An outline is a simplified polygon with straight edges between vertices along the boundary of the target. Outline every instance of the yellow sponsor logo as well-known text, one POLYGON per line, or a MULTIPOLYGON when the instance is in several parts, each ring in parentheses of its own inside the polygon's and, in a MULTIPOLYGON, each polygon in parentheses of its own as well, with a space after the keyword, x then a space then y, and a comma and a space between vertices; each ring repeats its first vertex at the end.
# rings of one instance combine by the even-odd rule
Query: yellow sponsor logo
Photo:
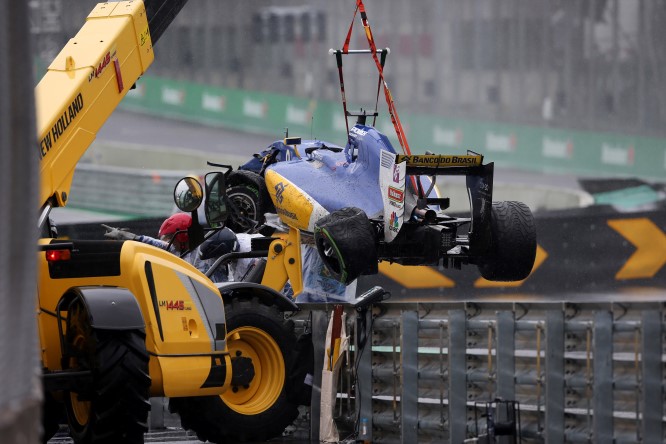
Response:
POLYGON ((274 171, 270 170, 266 172, 265 179, 268 190, 277 212, 283 222, 290 226, 303 230, 307 230, 314 206, 310 198, 299 188, 274 171))

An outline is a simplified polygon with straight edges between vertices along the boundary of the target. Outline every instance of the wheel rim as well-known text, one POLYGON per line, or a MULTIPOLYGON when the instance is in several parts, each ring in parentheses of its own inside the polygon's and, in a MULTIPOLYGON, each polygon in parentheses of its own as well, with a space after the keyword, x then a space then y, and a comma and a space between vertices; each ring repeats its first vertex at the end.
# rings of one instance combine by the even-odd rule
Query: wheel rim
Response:
POLYGON ((241 327, 229 333, 229 338, 238 333, 240 339, 229 341, 229 351, 232 357, 239 356, 251 358, 254 368, 255 375, 248 387, 237 387, 237 391, 230 389, 220 396, 227 406, 238 413, 248 415, 255 415, 267 410, 276 402, 283 389, 285 377, 285 368, 283 356, 279 346, 273 338, 262 330, 252 327, 241 327))
POLYGON ((254 200, 245 194, 233 194, 229 196, 232 201, 237 207, 240 211, 242 216, 250 218, 256 221, 257 212, 257 208, 254 200))
MULTIPOLYGON (((86 315, 81 306, 77 304, 73 308, 70 317, 70 323, 68 330, 77 332, 70 339, 72 349, 77 350, 80 352, 84 350, 86 346, 87 339, 84 332, 86 319, 84 319, 86 315)), ((89 423, 91 412, 91 401, 79 401, 77 392, 69 392, 69 400, 74 419, 79 426, 83 427, 89 423)), ((73 369, 79 368, 81 365, 75 357, 70 357, 68 368, 73 369)))
POLYGON ((346 273, 344 269, 344 264, 341 258, 342 257, 337 247, 329 238, 326 230, 322 230, 322 235, 318 241, 320 247, 319 251, 321 252, 323 261, 335 274, 340 275, 343 279, 346 277, 346 273))
POLYGON ((71 392, 69 393, 70 399, 70 403, 72 412, 76 421, 80 426, 84 426, 88 423, 90 419, 91 403, 88 401, 79 401, 77 393, 71 392))

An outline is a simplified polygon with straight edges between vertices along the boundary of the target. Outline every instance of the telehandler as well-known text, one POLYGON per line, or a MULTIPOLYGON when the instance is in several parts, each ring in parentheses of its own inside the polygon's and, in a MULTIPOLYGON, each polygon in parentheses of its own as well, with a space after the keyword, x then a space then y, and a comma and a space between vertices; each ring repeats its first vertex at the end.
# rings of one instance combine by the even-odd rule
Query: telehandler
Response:
MULTIPOLYGON (((264 440, 280 434, 297 416, 297 405, 287 400, 287 373, 294 341, 293 323, 286 320, 284 312, 299 310, 295 303, 266 285, 237 283, 218 288, 206 276, 172 253, 134 241, 60 240, 54 237, 49 215, 52 208, 66 206, 75 167, 96 136, 98 130, 154 59, 153 46, 182 8, 187 0, 133 0, 97 4, 76 36, 67 43, 36 87, 40 192, 38 271, 39 275, 37 310, 45 400, 43 421, 45 442, 56 432, 65 412, 70 433, 75 443, 142 443, 146 429, 151 396, 171 397, 173 411, 187 410, 184 426, 195 429, 200 439, 214 442, 264 440)), ((289 279, 298 287, 301 258, 298 246, 277 238, 270 246, 273 261, 283 261, 282 272, 273 279, 287 281, 287 273, 298 272, 289 279)), ((190 235, 194 242, 204 234, 194 229, 190 235)), ((211 220, 227 218, 223 211, 218 211, 211 220)))

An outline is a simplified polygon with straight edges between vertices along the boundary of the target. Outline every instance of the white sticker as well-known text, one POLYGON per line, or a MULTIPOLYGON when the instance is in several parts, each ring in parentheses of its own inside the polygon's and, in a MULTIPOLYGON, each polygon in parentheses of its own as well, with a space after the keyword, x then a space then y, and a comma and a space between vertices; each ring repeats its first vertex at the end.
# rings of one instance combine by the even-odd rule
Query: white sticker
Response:
POLYGON ((404 201, 405 193, 406 163, 395 164, 395 154, 381 149, 380 156, 380 170, 379 178, 384 210, 384 242, 390 242, 395 239, 404 221, 404 201))

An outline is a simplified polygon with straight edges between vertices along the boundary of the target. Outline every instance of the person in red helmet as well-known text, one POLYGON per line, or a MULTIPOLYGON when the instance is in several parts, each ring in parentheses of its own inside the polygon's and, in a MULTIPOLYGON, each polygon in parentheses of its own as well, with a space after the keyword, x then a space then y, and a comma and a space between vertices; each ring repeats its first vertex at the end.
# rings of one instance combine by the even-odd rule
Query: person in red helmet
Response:
POLYGON ((186 213, 176 213, 165 220, 160 227, 158 234, 159 240, 166 243, 167 245, 171 242, 174 249, 178 252, 183 252, 189 250, 189 238, 187 230, 192 224, 192 219, 190 215, 186 213))
POLYGON ((107 231, 104 236, 111 239, 120 240, 134 240, 158 247, 179 254, 189 249, 189 239, 187 231, 192 222, 191 216, 186 213, 176 213, 164 220, 158 232, 158 238, 144 235, 137 235, 121 228, 117 228, 102 224, 107 231), (171 248, 168 247, 171 242, 171 248))
MULTIPOLYGON (((133 240, 145 243, 163 249, 180 256, 205 274, 219 256, 234 251, 238 251, 239 246, 236 235, 228 228, 223 228, 210 237, 201 245, 186 255, 180 255, 190 249, 189 238, 187 231, 193 221, 188 213, 176 213, 164 220, 160 227, 157 238, 144 235, 136 235, 125 229, 112 227, 102 224, 107 231, 104 236, 111 239, 120 240, 133 240)), ((229 280, 229 275, 227 265, 218 267, 210 277, 213 282, 224 282, 229 280)))

